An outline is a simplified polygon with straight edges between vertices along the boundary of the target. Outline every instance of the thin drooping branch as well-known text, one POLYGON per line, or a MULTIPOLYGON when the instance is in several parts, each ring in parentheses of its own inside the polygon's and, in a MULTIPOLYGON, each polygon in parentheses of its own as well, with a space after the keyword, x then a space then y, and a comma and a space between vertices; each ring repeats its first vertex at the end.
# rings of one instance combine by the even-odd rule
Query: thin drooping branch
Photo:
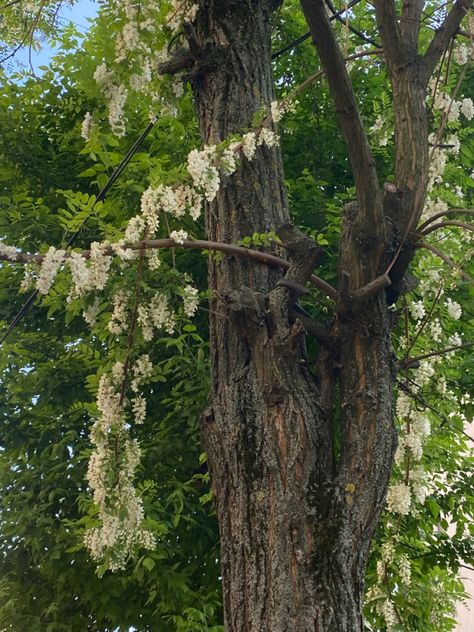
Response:
POLYGON ((378 26, 386 53, 387 62, 391 65, 402 66, 406 63, 407 55, 407 51, 404 44, 394 0, 374 0, 374 4, 378 26))
POLYGON ((419 233, 423 233, 424 229, 429 225, 438 219, 442 217, 453 215, 460 215, 465 214, 470 215, 474 215, 474 209, 447 209, 449 210, 439 212, 433 215, 420 225, 418 226, 417 231, 419 233))
POLYGON ((452 227, 450 226, 459 227, 469 231, 474 231, 474 225, 463 222, 451 220, 430 225, 418 234, 425 236, 434 231, 447 227, 452 227))
POLYGON ((427 249, 434 253, 438 257, 446 263, 449 267, 455 271, 458 271, 462 278, 468 282, 472 285, 474 285, 474 279, 469 275, 458 267, 455 262, 442 251, 431 244, 424 242, 420 242, 415 243, 415 248, 422 248, 427 249))
POLYGON ((431 76, 454 35, 456 34, 463 19, 473 4, 471 0, 457 0, 442 25, 437 31, 432 40, 424 56, 424 63, 426 71, 426 75, 427 79, 431 76))
MULTIPOLYGON (((209 250, 249 259, 261 264, 286 270, 290 267, 290 263, 280 257, 255 250, 232 244, 202 240, 184 240, 183 243, 178 243, 171 239, 159 239, 157 240, 145 240, 133 243, 125 244, 124 248, 135 250, 174 248, 209 250)), ((0 260, 23 264, 34 263, 42 263, 44 255, 16 253, 14 260, 11 256, 0 254, 0 260)), ((334 301, 337 295, 336 289, 319 277, 313 274, 309 279, 310 283, 334 301)), ((111 256, 115 254, 113 247, 104 248, 104 254, 111 256)), ((86 259, 90 258, 90 250, 85 250, 80 253, 86 259)))
POLYGON ((364 215, 360 218, 369 225, 382 227, 384 224, 380 201, 380 190, 375 165, 346 66, 329 20, 323 0, 301 0, 301 5, 311 32, 312 37, 325 72, 351 162, 358 198, 360 211, 364 215))
POLYGON ((405 44, 407 46, 413 51, 417 51, 418 47, 418 40, 420 28, 422 12, 424 4, 424 0, 404 0, 401 13, 400 28, 402 37, 405 44))
POLYGON ((458 350, 471 347, 474 345, 474 342, 469 342, 459 345, 455 345, 441 350, 420 355, 421 356, 412 357, 404 359, 400 364, 400 369, 404 369, 412 367, 418 364, 421 360, 442 355, 458 350))

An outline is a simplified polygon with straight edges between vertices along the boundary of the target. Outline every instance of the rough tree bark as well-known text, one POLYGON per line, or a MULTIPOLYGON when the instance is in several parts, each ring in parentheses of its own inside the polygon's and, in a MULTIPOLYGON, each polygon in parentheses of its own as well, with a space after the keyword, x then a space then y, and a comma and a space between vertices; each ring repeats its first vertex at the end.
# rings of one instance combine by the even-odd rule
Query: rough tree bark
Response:
MULTIPOLYGON (((402 10, 413 18, 407 27, 399 29, 393 0, 374 1, 394 92, 397 149, 396 184, 381 189, 350 82, 322 0, 300 1, 329 84, 353 168, 358 200, 345 209, 340 254, 338 296, 327 336, 322 336, 318 380, 313 377, 305 364, 304 328, 292 309, 294 284, 305 284, 319 257, 318 247, 290 227, 280 149, 259 148, 252 162, 243 160, 237 173, 227 179, 207 213, 208 239, 232 243, 249 234, 279 230, 292 264, 282 284, 280 272, 230 257, 209 262, 209 282, 214 294, 211 312, 212 385, 211 404, 203 418, 203 435, 216 501, 221 541, 225 622, 228 632, 361 632, 364 577, 370 542, 384 503, 396 442, 392 410, 392 390, 396 368, 391 349, 388 303, 396 297, 397 289, 390 296, 385 290, 400 283, 410 261, 412 232, 423 204, 427 164, 427 127, 424 103, 428 77, 456 29, 469 3, 459 0, 423 59, 418 55, 416 19, 420 17, 420 2, 406 2, 402 10), (340 449, 334 453, 335 426, 340 426, 340 449), (403 261, 386 271, 395 252, 403 261)), ((214 144, 250 128, 255 113, 273 100, 270 54, 271 16, 282 0, 202 0, 195 25, 185 27, 191 51, 176 61, 177 69, 187 67, 195 95, 203 143, 214 144)))

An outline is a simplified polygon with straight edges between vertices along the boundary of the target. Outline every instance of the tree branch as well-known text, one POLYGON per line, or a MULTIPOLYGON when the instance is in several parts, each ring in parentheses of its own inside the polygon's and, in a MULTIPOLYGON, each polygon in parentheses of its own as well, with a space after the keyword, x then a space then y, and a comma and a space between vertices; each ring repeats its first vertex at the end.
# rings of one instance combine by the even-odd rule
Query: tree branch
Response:
POLYGON ((459 272, 462 277, 469 283, 474 286, 474 279, 458 267, 455 262, 444 253, 440 250, 434 246, 426 242, 419 241, 414 246, 416 249, 421 248, 428 249, 441 259, 450 267, 454 270, 459 272))
POLYGON ((427 226, 432 223, 436 220, 442 217, 452 215, 466 214, 470 215, 474 215, 474 209, 448 209, 448 210, 436 213, 419 226, 418 225, 417 232, 422 233, 427 226))
POLYGON ((472 0, 457 0, 440 28, 436 32, 423 58, 428 80, 449 44, 450 41, 454 36, 458 30, 462 20, 472 6, 472 0))
POLYGON ((402 37, 405 44, 411 51, 416 53, 418 49, 418 40, 421 22, 422 11, 424 4, 424 0, 404 0, 401 13, 400 28, 402 37))
POLYGON ((380 190, 374 161, 363 125, 356 100, 343 58, 330 23, 323 0, 301 0, 301 5, 310 29, 311 34, 325 72, 351 162, 358 198, 362 221, 371 226, 372 230, 376 226, 383 226, 383 216, 380 201, 380 190))
POLYGON ((439 356, 454 351, 465 348, 468 348, 474 345, 474 342, 470 342, 459 345, 451 346, 442 350, 434 352, 423 354, 419 356, 408 358, 402 361, 399 365, 400 369, 405 369, 413 367, 418 364, 420 360, 427 359, 433 357, 439 356))
POLYGON ((402 66, 407 62, 407 52, 402 37, 394 0, 374 0, 374 4, 378 26, 386 53, 387 62, 391 65, 402 66))
MULTIPOLYGON (((182 244, 178 243, 171 239, 159 239, 155 240, 145 240, 133 243, 124 244, 125 249, 139 250, 166 248, 179 248, 209 250, 222 252, 228 255, 232 255, 250 259, 258 263, 272 267, 276 267, 287 271, 291 266, 290 262, 273 255, 231 244, 201 240, 185 240, 182 244)), ((44 260, 44 255, 18 253, 13 260, 11 256, 0 254, 0 260, 24 264, 33 263, 40 263, 44 260)), ((337 295, 336 289, 319 277, 313 274, 309 278, 309 282, 315 287, 330 298, 334 300, 337 295)), ((115 254, 113 247, 110 246, 103 250, 105 255, 112 256, 115 254)), ((90 250, 85 250, 78 254, 87 259, 90 258, 90 250)), ((67 254, 66 259, 71 255, 67 254)))
POLYGON ((434 224, 429 226, 419 233, 420 235, 425 236, 430 233, 443 228, 452 226, 456 226, 465 229, 469 231, 474 231, 474 226, 465 222, 456 221, 451 219, 450 221, 446 221, 434 224))

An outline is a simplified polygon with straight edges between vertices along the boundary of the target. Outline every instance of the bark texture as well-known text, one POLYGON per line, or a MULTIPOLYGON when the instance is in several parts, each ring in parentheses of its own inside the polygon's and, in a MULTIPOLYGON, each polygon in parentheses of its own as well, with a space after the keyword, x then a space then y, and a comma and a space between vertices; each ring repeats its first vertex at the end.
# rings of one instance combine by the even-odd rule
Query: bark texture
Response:
MULTIPOLYGON (((424 106, 428 69, 441 44, 434 47, 427 62, 416 55, 418 29, 414 26, 398 28, 394 2, 382 0, 375 3, 393 85, 397 131, 396 184, 381 188, 350 82, 322 0, 302 0, 301 4, 326 74, 353 167, 358 199, 345 209, 339 266, 339 286, 334 318, 327 326, 305 324, 321 340, 318 380, 305 365, 304 326, 293 308, 298 288, 309 279, 320 253, 312 242, 287 225, 289 220, 280 149, 259 148, 252 162, 243 159, 238 171, 226 180, 207 212, 208 239, 233 244, 244 236, 279 229, 291 263, 282 283, 282 272, 233 257, 209 261, 209 284, 214 293, 210 321, 212 364, 211 405, 203 417, 203 432, 220 526, 225 622, 228 632, 361 632, 364 579, 370 542, 383 506, 396 442, 391 405, 395 365, 392 357, 386 287, 402 279, 412 254, 410 240, 403 241, 420 214, 426 185, 427 155, 427 127, 424 106), (401 243, 405 258, 387 274, 387 264, 401 243), (340 447, 334 448, 336 429, 340 429, 340 447)), ((216 144, 250 128, 255 114, 273 100, 270 53, 271 20, 279 0, 202 0, 195 25, 185 27, 190 51, 178 65, 188 70, 195 94, 203 144, 216 144)), ((403 10, 419 17, 419 3, 406 3, 403 10)), ((467 3, 456 2, 458 14, 467 3)))

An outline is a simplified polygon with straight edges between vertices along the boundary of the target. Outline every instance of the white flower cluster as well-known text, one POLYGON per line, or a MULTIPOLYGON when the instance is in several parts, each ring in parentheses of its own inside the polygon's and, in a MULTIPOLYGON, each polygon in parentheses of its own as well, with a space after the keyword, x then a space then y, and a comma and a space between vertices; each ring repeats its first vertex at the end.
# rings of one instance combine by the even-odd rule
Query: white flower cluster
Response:
POLYGON ((36 287, 39 293, 44 294, 48 293, 59 269, 64 259, 66 252, 65 250, 57 249, 55 247, 51 246, 45 255, 41 265, 39 276, 37 280, 36 287))
POLYGON ((138 217, 132 218, 133 223, 128 234, 136 236, 136 228, 141 228, 146 225, 148 229, 148 237, 154 236, 159 226, 159 216, 162 211, 179 219, 188 211, 193 220, 197 220, 201 213, 203 197, 189 186, 179 186, 175 188, 161 185, 155 188, 149 187, 143 194, 141 200, 141 208, 142 216, 140 224, 138 217))
POLYGON ((187 285, 184 289, 183 302, 184 300, 184 310, 185 314, 189 317, 193 317, 198 308, 199 303, 198 290, 191 285, 187 285))
POLYGON ((216 146, 207 146, 201 151, 194 149, 188 154, 188 170, 193 180, 194 186, 198 189, 203 191, 206 199, 210 202, 214 200, 220 187, 220 178, 218 169, 216 165, 216 146))
POLYGON ((472 44, 469 46, 463 44, 459 44, 454 50, 454 55, 453 55, 455 62, 459 65, 464 65, 468 63, 472 59, 473 55, 473 51, 472 44))
POLYGON ((448 297, 445 303, 447 310, 448 314, 451 318, 455 320, 459 320, 461 317, 462 313, 462 309, 459 303, 456 302, 449 298, 448 297))
POLYGON ((112 262, 112 258, 106 254, 106 250, 109 245, 108 242, 92 242, 90 249, 89 263, 81 254, 73 252, 67 260, 71 273, 73 284, 69 296, 69 300, 73 298, 80 297, 86 293, 95 290, 100 291, 104 288, 108 280, 110 267, 112 262))
POLYGON ((179 231, 172 231, 170 234, 170 239, 172 239, 175 243, 180 244, 184 244, 184 241, 188 239, 188 234, 186 231, 182 230, 177 230, 179 231))
POLYGON ((91 113, 87 112, 81 126, 81 137, 87 142, 90 140, 93 128, 93 119, 91 113))
POLYGON ((8 258, 8 259, 12 261, 16 260, 18 254, 17 250, 14 246, 10 246, 0 241, 0 255, 1 255, 8 258))
MULTIPOLYGON (((138 442, 128 436, 126 429, 124 407, 126 400, 124 396, 125 364, 121 362, 115 362, 110 375, 104 373, 100 379, 97 397, 97 408, 99 413, 91 430, 90 436, 94 449, 89 461, 87 476, 88 483, 93 492, 94 501, 99 509, 100 526, 85 531, 84 542, 96 562, 105 562, 112 571, 123 569, 127 560, 137 547, 152 549, 155 545, 153 534, 142 526, 144 514, 142 501, 133 485, 134 473, 139 462, 141 453, 138 442)), ((134 377, 131 388, 136 391, 140 385, 150 377, 153 368, 149 356, 143 355, 138 359, 133 368, 134 377)), ((137 393, 130 403, 136 423, 143 423, 146 413, 146 400, 137 393)))
POLYGON ((157 291, 151 299, 149 307, 142 304, 138 308, 138 322, 140 326, 144 340, 148 342, 153 339, 154 329, 163 329, 170 334, 174 333, 175 324, 175 316, 171 311, 167 297, 157 291))
POLYGON ((153 365, 148 354, 142 354, 136 361, 133 367, 133 378, 131 384, 131 389, 136 393, 140 390, 140 386, 150 378, 153 372, 153 365))
POLYGON ((119 335, 127 331, 129 326, 129 312, 128 305, 130 298, 129 293, 123 290, 119 290, 114 296, 113 301, 113 311, 107 327, 111 333, 115 335, 119 335))
POLYGON ((280 121, 287 112, 295 113, 295 104, 287 98, 279 102, 274 100, 271 104, 271 115, 272 121, 276 124, 280 121))

